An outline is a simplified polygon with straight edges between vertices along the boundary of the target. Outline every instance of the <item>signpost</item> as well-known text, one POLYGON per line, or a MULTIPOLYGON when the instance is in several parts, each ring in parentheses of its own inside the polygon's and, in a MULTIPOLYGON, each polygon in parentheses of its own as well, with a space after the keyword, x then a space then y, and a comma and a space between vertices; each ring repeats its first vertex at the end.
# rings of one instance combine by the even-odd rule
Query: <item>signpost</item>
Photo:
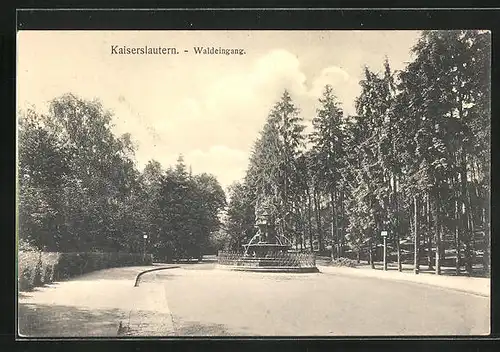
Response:
POLYGON ((383 246, 383 270, 386 271, 387 271, 387 244, 386 240, 388 233, 387 231, 381 231, 381 236, 382 236, 384 241, 383 246))

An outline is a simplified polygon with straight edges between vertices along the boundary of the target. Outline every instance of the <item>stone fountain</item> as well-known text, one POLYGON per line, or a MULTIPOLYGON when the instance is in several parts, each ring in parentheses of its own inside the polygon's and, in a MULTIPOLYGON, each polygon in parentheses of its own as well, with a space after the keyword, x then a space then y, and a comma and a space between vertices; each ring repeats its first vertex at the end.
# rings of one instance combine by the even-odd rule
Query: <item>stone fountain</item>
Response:
POLYGON ((256 220, 255 225, 257 232, 248 243, 243 245, 243 253, 229 253, 220 251, 218 255, 218 262, 220 267, 225 269, 249 271, 282 272, 318 272, 315 262, 315 255, 312 253, 289 253, 290 245, 286 243, 286 239, 277 235, 274 219, 270 211, 269 203, 260 202, 257 203, 255 216, 256 220))
POLYGON ((243 245, 245 250, 244 253, 245 256, 251 255, 254 257, 267 257, 281 253, 286 253, 290 247, 288 244, 283 244, 281 240, 277 236, 273 219, 266 209, 256 215, 256 222, 255 226, 257 229, 257 234, 250 240, 248 244, 243 245))

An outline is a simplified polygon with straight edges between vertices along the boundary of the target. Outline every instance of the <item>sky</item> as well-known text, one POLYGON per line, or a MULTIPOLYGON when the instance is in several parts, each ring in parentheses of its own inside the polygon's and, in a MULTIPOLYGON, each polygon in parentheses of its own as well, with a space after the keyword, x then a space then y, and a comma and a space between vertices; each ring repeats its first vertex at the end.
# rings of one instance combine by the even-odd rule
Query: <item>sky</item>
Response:
POLYGON ((279 99, 285 89, 289 91, 307 125, 314 116, 324 85, 331 84, 346 114, 354 114, 354 101, 360 91, 359 82, 362 78, 364 64, 374 71, 382 71, 384 58, 388 58, 393 70, 402 70, 411 58, 410 51, 420 35, 419 31, 19 31, 17 49, 17 98, 19 110, 33 105, 40 112, 46 111, 50 100, 66 93, 73 93, 83 98, 100 100, 104 108, 113 112, 113 130, 116 135, 130 133, 137 148, 136 155, 137 165, 140 170, 152 159, 159 161, 165 168, 175 163, 180 153, 195 174, 205 172, 214 174, 224 188, 244 177, 252 146, 272 107, 279 99), (182 53, 176 55, 111 55, 111 45, 134 47, 174 47, 182 53), (195 55, 192 47, 243 48, 246 55, 195 55))

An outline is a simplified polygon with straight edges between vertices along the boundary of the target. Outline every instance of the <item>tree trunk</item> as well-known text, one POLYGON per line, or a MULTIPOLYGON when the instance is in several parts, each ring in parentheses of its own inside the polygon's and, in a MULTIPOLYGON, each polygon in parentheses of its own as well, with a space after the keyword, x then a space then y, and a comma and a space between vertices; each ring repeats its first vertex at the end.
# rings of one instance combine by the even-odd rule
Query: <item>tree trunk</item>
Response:
POLYGON ((312 218, 311 220, 312 214, 311 208, 312 206, 311 201, 311 197, 309 188, 307 188, 307 197, 308 201, 307 205, 308 223, 309 231, 308 236, 309 234, 309 241, 310 251, 313 252, 314 252, 313 242, 312 225, 312 218))
POLYGON ((489 274, 490 270, 490 237, 489 222, 487 214, 487 209, 483 208, 483 219, 484 241, 484 249, 483 264, 485 272, 489 274))
POLYGON ((473 265, 475 261, 475 247, 476 249, 475 242, 476 222, 474 216, 472 212, 472 201, 470 191, 468 191, 468 203, 470 224, 471 234, 471 255, 469 273, 471 276, 473 273, 473 265))
POLYGON ((415 274, 419 274, 419 246, 418 225, 418 211, 417 198, 415 195, 413 200, 414 202, 414 272, 415 274))
POLYGON ((472 252, 471 243, 473 235, 473 223, 471 217, 471 212, 467 188, 467 164, 466 155, 464 149, 462 148, 460 157, 461 157, 460 177, 462 197, 463 210, 464 224, 464 235, 463 240, 465 243, 465 265, 468 276, 472 274, 472 252))
POLYGON ((469 230, 467 234, 467 243, 466 247, 467 255, 466 267, 467 275, 471 276, 473 273, 474 251, 473 253, 474 248, 473 244, 474 238, 474 225, 472 217, 470 213, 470 212, 467 213, 468 217, 467 218, 469 226, 469 230))
POLYGON ((331 223, 330 227, 331 237, 331 257, 333 261, 335 258, 335 246, 334 227, 335 210, 334 207, 334 199, 333 194, 334 193, 330 192, 331 212, 331 223))
POLYGON ((304 206, 302 210, 301 208, 301 214, 300 220, 301 224, 299 224, 301 227, 301 247, 304 251, 306 248, 306 237, 307 225, 306 218, 307 214, 306 209, 306 202, 304 202, 304 206))
POLYGON ((455 246, 456 250, 455 267, 456 275, 460 275, 460 266, 461 268, 460 262, 461 258, 460 253, 460 225, 459 227, 460 221, 460 216, 458 206, 458 202, 456 199, 455 204, 455 246))
MULTIPOLYGON (((332 261, 334 260, 336 256, 336 252, 335 249, 336 247, 332 236, 332 241, 331 248, 330 253, 331 251, 331 257, 332 261)), ((331 228, 331 232, 333 237, 334 228, 334 225, 332 221, 331 228)))
POLYGON ((331 205, 332 209, 332 223, 331 227, 332 245, 332 260, 335 251, 335 257, 339 258, 339 244, 337 229, 337 210, 335 205, 336 197, 336 192, 334 189, 330 194, 331 205))
POLYGON ((440 275, 441 273, 441 260, 440 256, 441 248, 441 236, 440 238, 441 233, 439 217, 439 206, 438 202, 439 202, 438 197, 434 202, 434 221, 435 241, 436 245, 435 256, 435 271, 436 275, 440 275))
POLYGON ((371 237, 368 244, 369 244, 368 254, 369 252, 369 260, 371 267, 371 269, 375 269, 374 260, 373 261, 372 244, 372 240, 371 237))
POLYGON ((344 192, 340 190, 339 196, 340 200, 339 201, 339 205, 340 209, 339 214, 338 231, 339 241, 339 256, 342 257, 344 256, 344 252, 345 244, 344 246, 345 237, 344 228, 345 224, 344 213, 344 192))
MULTIPOLYGON (((304 251, 307 248, 306 243, 307 223, 306 219, 307 215, 307 205, 305 200, 304 199, 303 206, 301 209, 300 225, 301 229, 301 247, 304 251)), ((299 207, 300 209, 300 204, 299 207)))
POLYGON ((320 194, 319 196, 318 191, 315 187, 314 194, 315 211, 316 215, 317 229, 318 240, 319 250, 320 253, 324 251, 323 235, 322 231, 321 216, 321 211, 320 213, 321 208, 320 199, 319 201, 320 194))
POLYGON ((398 179, 395 175, 394 178, 394 196, 393 200, 395 204, 396 216, 396 228, 395 226, 396 232, 396 242, 398 271, 401 272, 402 270, 401 256, 400 241, 400 226, 399 211, 398 194, 398 190, 397 185, 398 179))
POLYGON ((300 250, 301 252, 303 249, 303 233, 304 223, 302 220, 302 211, 300 205, 295 202, 292 205, 292 211, 294 215, 295 219, 294 224, 294 231, 295 231, 300 250))
POLYGON ((432 257, 432 242, 431 221, 431 217, 430 200, 430 196, 428 192, 426 195, 426 203, 427 225, 427 248, 428 252, 427 259, 428 265, 427 265, 429 270, 433 270, 432 257))

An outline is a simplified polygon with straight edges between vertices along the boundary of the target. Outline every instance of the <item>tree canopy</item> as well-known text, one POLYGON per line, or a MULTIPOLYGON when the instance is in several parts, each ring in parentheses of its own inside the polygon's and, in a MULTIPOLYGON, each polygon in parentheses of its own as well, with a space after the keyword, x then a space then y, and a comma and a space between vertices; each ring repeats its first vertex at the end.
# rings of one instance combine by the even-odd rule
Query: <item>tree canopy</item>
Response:
POLYGON ((130 135, 115 136, 111 129, 112 115, 97 101, 86 101, 68 93, 51 101, 48 115, 42 115, 32 110, 22 112, 19 119, 19 237, 24 241, 44 250, 67 252, 75 251, 140 252, 147 250, 161 259, 197 258, 210 249, 209 237, 220 228, 219 212, 226 206, 225 194, 215 176, 208 174, 193 175, 188 171, 181 155, 174 168, 165 170, 159 162, 151 160, 141 172, 137 167, 134 154, 135 150, 130 135), (149 237, 144 241, 144 234, 149 237))

